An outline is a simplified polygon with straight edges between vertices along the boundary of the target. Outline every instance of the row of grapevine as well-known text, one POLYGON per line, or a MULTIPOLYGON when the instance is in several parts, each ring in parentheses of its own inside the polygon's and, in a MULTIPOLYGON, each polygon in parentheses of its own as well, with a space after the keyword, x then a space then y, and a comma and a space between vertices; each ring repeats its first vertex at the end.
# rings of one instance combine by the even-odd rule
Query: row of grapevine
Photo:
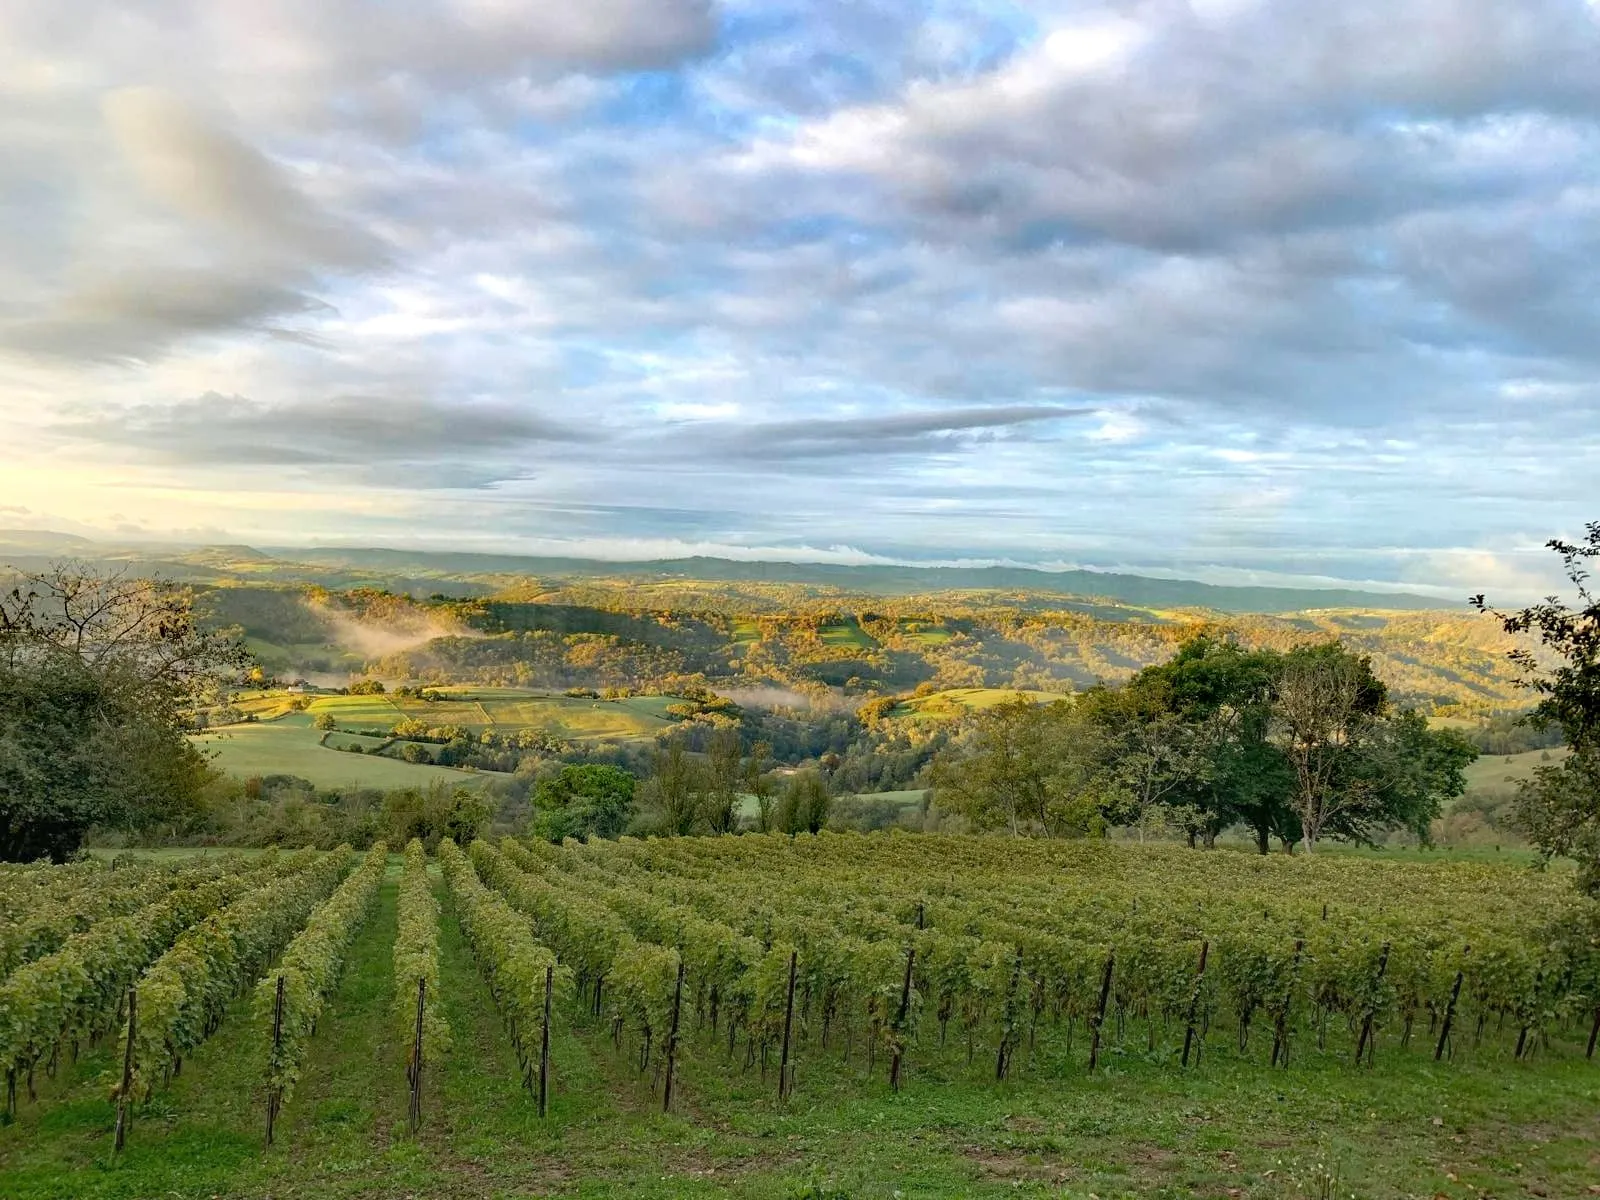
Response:
POLYGON ((397 1044, 405 1047, 405 1073, 411 1092, 411 1123, 414 1130, 420 1119, 421 1080, 424 1063, 436 1062, 451 1048, 451 1031, 440 1006, 439 907, 429 881, 426 854, 421 839, 413 839, 406 847, 398 899, 398 930, 393 955, 397 1044))
POLYGON ((80 862, 58 865, 45 861, 27 864, 0 864, 0 921, 13 920, 26 913, 40 900, 52 901, 65 898, 84 888, 104 881, 111 873, 106 863, 93 858, 80 862))
POLYGON ((522 1070, 524 1085, 532 1089, 538 1084, 541 1116, 545 1110, 551 1002, 555 992, 568 993, 572 986, 571 972, 558 962, 555 953, 534 936, 526 919, 518 915, 501 895, 483 885, 470 858, 449 839, 442 841, 438 852, 451 906, 507 1025, 522 1070), (538 1044, 531 1041, 537 1031, 538 1044))
POLYGON ((67 889, 39 889, 24 910, 0 920, 0 978, 24 964, 56 950, 71 936, 88 931, 99 920, 128 914, 157 901, 174 889, 192 887, 242 869, 243 863, 237 855, 211 859, 183 869, 144 867, 97 873, 87 884, 67 889))
POLYGON ((605 1012, 611 1021, 614 1039, 619 1043, 625 1030, 632 1030, 639 1040, 641 1069, 649 1065, 652 1047, 668 1032, 674 1007, 680 959, 679 951, 636 938, 624 921, 601 901, 576 891, 563 893, 524 873, 486 842, 479 841, 470 846, 471 860, 484 880, 533 923, 540 937, 576 975, 579 989, 595 988, 594 1012, 605 1012))
POLYGON ((1441 1034, 1450 1022, 1477 1040, 1489 1025, 1506 1025, 1519 1055, 1577 1027, 1580 1037, 1597 1005, 1600 952, 1593 921, 1564 889, 1509 873, 1469 867, 1391 869, 1390 864, 1260 864, 1242 855, 1166 855, 988 839, 825 836, 814 838, 686 839, 525 850, 519 865, 561 871, 551 890, 617 899, 640 887, 773 943, 799 944, 805 1009, 819 1001, 824 1030, 834 1014, 858 1012, 878 1035, 901 1022, 888 1016, 892 958, 914 950, 919 966, 903 1024, 913 1028, 924 1007, 938 1016, 941 1039, 953 1018, 969 1039, 985 1037, 1003 1064, 1024 1025, 1030 1042, 1040 1025, 1099 1024, 1102 985, 1118 1036, 1129 1022, 1141 1023, 1149 1049, 1227 1017, 1243 1050, 1255 1023, 1272 1029, 1274 1062, 1292 1035, 1314 1034, 1323 1043, 1332 1017, 1368 1055, 1379 1031, 1395 1030, 1404 1044, 1426 1023, 1432 1050, 1453 1049, 1441 1034), (1463 897, 1511 892, 1517 902, 1463 904, 1463 897), (844 929, 860 934, 866 946, 851 946, 844 929), (1394 885, 1388 893, 1371 891, 1375 881, 1394 885))
POLYGON ((172 890, 159 900, 132 913, 98 922, 90 930, 72 937, 56 951, 24 965, 0 983, 0 1068, 6 1071, 8 1107, 13 1104, 18 1075, 31 1079, 36 1063, 53 1060, 60 1048, 95 1038, 122 1019, 121 1006, 129 985, 187 928, 264 881, 305 870, 318 856, 314 850, 288 856, 264 855, 249 871, 223 876, 197 886, 172 890))
POLYGON ((303 928, 288 945, 275 971, 260 981, 256 992, 257 1019, 271 1030, 265 1075, 268 1094, 268 1142, 276 1115, 292 1093, 309 1040, 342 967, 349 946, 372 911, 387 865, 387 846, 379 841, 326 901, 312 911, 303 928))
POLYGON ((123 1032, 124 1041, 132 1030, 125 1074, 130 1098, 148 1099, 157 1085, 181 1069, 182 1059, 216 1030, 230 1002, 252 983, 302 926, 310 912, 330 895, 348 870, 353 853, 346 847, 321 856, 303 871, 275 878, 233 900, 184 932, 137 982, 137 1016, 123 1032))

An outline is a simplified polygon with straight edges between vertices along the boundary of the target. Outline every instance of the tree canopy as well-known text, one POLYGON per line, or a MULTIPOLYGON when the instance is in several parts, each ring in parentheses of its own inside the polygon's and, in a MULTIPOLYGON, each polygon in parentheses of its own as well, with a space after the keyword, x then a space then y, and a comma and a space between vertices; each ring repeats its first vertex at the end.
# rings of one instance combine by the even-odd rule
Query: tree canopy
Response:
POLYGON ((183 736, 194 707, 248 663, 238 642, 201 629, 194 620, 189 592, 164 581, 101 573, 68 562, 41 574, 24 575, 0 600, 0 859, 23 860, 45 856, 61 860, 79 848, 94 825, 145 828, 198 806, 200 790, 212 775, 207 762, 183 736))
POLYGON ((535 811, 532 832, 536 836, 558 843, 569 837, 584 841, 594 837, 615 838, 624 833, 632 817, 636 780, 630 772, 618 767, 595 764, 565 766, 539 783, 531 796, 535 811))
POLYGON ((1243 649, 1233 642, 1202 634, 1185 643, 1169 662, 1143 670, 1121 688, 1095 687, 1070 700, 1041 705, 1021 697, 976 716, 966 737, 937 761, 933 778, 940 805, 965 817, 976 828, 1054 836, 1096 833, 1111 825, 1176 824, 1209 846, 1229 826, 1245 825, 1265 854, 1273 837, 1311 852, 1324 836, 1370 843, 1387 830, 1407 829, 1424 838, 1443 801, 1464 790, 1463 769, 1478 753, 1458 732, 1432 730, 1416 712, 1393 709, 1368 660, 1335 641, 1280 651, 1243 649))

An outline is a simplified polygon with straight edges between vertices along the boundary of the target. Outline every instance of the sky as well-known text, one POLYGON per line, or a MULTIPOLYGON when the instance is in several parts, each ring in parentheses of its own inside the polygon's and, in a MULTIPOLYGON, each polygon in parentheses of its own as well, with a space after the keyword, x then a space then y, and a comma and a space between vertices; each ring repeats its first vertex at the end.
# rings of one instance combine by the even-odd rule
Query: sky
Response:
POLYGON ((487 0, 73 0, 0 0, 0 524, 128 539, 401 546, 638 558, 692 553, 834 561, 996 561, 1140 570, 1227 582, 1350 582, 1519 596, 1547 591, 1555 558, 1540 545, 1600 515, 1600 0, 1142 0, 1014 4, 972 0, 588 0, 576 5, 487 0))

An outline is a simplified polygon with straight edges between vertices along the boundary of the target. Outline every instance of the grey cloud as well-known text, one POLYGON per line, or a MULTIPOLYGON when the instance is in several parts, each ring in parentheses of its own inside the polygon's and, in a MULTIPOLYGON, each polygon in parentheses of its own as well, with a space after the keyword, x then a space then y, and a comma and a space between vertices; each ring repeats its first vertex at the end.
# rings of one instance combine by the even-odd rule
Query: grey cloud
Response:
MULTIPOLYGON (((34 243, 20 263, 0 264, 6 299, 0 302, 0 346, 32 354, 80 361, 154 360, 189 337, 242 331, 282 331, 277 323, 331 308, 320 296, 329 275, 367 272, 383 265, 389 252, 381 239, 312 199, 303 179, 257 150, 215 117, 161 89, 144 87, 108 92, 90 124, 78 105, 41 103, 41 120, 59 133, 53 155, 5 161, 0 177, 31 179, 37 202, 26 206, 12 239, 34 243)), ((0 148, 27 146, 30 134, 14 125, 0 126, 0 148)))
POLYGON ((505 403, 452 403, 430 398, 346 395, 274 405, 239 396, 209 393, 168 405, 141 405, 117 411, 78 415, 53 427, 57 437, 95 442, 159 462, 197 468, 274 467, 340 470, 345 478, 392 478, 397 468, 410 472, 415 483, 433 487, 476 487, 533 473, 551 448, 596 440, 594 434, 505 403))
POLYGON ((878 457, 952 447, 962 434, 980 434, 1033 423, 1085 416, 1095 411, 1087 408, 1044 405, 1014 405, 900 413, 878 416, 803 419, 766 422, 726 428, 698 428, 685 441, 699 453, 771 461, 862 456, 878 457))
POLYGON ((227 129, 209 121, 169 92, 150 86, 111 91, 103 105, 107 126, 132 175, 147 194, 185 221, 205 226, 237 244, 234 250, 255 257, 282 255, 292 260, 334 267, 376 267, 386 256, 382 243, 368 231, 317 208, 283 169, 227 129))
POLYGON ((35 354, 82 361, 148 359, 165 351, 186 336, 251 328, 270 328, 271 321, 328 307, 311 296, 268 280, 215 271, 141 266, 126 268, 113 275, 94 273, 36 316, 0 310, 0 345, 35 354))
POLYGON ((1017 230, 1035 222, 1065 239, 1104 236, 1163 249, 1208 246, 1251 232, 1353 222, 1427 201, 1429 193, 1470 193, 1476 180, 1456 177, 1450 141, 1430 135, 1427 121, 1471 120, 1488 113, 1544 111, 1591 118, 1600 112, 1600 27, 1584 0, 1536 0, 1513 6, 1483 5, 1472 0, 1401 0, 1389 5, 1260 3, 1226 25, 1212 26, 1156 7, 1104 29, 1074 33, 1068 28, 974 80, 909 89, 897 104, 842 111, 801 131, 794 146, 799 162, 860 172, 879 179, 932 221, 1017 230), (1078 66, 1079 46, 1110 38, 1109 65, 1078 66))

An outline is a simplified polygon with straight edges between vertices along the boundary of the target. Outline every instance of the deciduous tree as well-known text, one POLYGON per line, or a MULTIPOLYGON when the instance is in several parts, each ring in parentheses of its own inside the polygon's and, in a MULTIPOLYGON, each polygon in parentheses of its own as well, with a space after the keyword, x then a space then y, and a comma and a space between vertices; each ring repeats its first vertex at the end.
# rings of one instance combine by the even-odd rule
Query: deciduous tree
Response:
POLYGON ((92 826, 114 825, 134 830, 173 819, 182 809, 196 807, 211 773, 204 759, 183 736, 198 705, 215 698, 220 683, 236 678, 249 660, 239 643, 201 629, 193 618, 190 593, 174 584, 67 563, 27 576, 0 599, 0 859, 64 858, 79 847, 92 826))

